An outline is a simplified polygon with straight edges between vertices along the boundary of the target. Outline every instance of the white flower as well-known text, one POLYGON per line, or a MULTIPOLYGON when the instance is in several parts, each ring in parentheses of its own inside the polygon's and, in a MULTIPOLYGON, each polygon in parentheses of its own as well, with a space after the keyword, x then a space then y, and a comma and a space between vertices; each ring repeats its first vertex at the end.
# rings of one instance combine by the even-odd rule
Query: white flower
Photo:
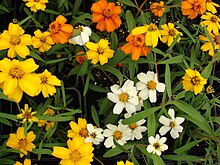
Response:
POLYGON ((182 132, 183 128, 183 127, 179 125, 184 122, 185 119, 181 117, 176 117, 175 119, 175 113, 174 109, 170 109, 169 108, 168 113, 171 118, 171 119, 168 118, 164 116, 162 116, 159 118, 159 122, 165 126, 162 126, 159 131, 160 135, 165 135, 170 129, 170 135, 175 139, 179 137, 179 132, 182 132))
MULTIPOLYGON (((142 134, 144 132, 147 130, 146 126, 140 126, 146 122, 146 121, 147 120, 143 119, 141 120, 140 120, 137 122, 129 124, 128 126, 131 130, 131 140, 137 139, 138 140, 139 140, 143 137, 142 134)), ((127 113, 123 116, 125 116, 125 118, 129 118, 131 115, 132 114, 127 113)))
POLYGON ((136 112, 136 107, 139 103, 139 99, 137 95, 137 91, 135 85, 134 87, 134 82, 130 80, 127 80, 122 87, 116 84, 110 87, 110 88, 112 92, 107 93, 107 95, 108 99, 115 103, 116 103, 113 109, 113 113, 116 114, 120 114, 124 108, 125 108, 127 112, 131 114, 132 113, 136 112))
POLYGON ((90 37, 92 32, 91 29, 89 27, 85 26, 86 27, 82 26, 80 26, 74 29, 73 35, 70 39, 70 42, 76 44, 81 45, 79 46, 85 45, 85 43, 89 41, 89 35, 90 37), (76 35, 77 34, 79 35, 76 35))
POLYGON ((103 133, 102 135, 103 129, 101 128, 96 128, 91 124, 87 124, 88 136, 90 136, 85 139, 85 143, 90 142, 91 142, 96 145, 99 145, 101 141, 102 142, 104 139, 103 133))
POLYGON ((160 92, 164 92, 165 88, 165 84, 163 83, 159 83, 157 78, 157 74, 151 71, 148 71, 147 74, 146 74, 142 72, 137 75, 137 77, 140 81, 136 83, 137 90, 140 90, 139 96, 144 100, 146 100, 149 96, 149 99, 151 103, 155 103, 157 99, 156 95, 156 91, 160 92))
POLYGON ((167 139, 166 137, 161 137, 161 139, 158 133, 155 138, 152 136, 149 137, 148 140, 150 144, 147 147, 147 151, 150 153, 156 154, 155 153, 159 156, 162 154, 160 153, 168 149, 168 146, 165 144, 163 143, 165 143, 167 139))
POLYGON ((115 139, 118 144, 123 145, 127 143, 127 140, 130 140, 131 136, 131 131, 128 127, 127 125, 123 125, 120 121, 118 126, 116 126, 112 124, 108 124, 106 125, 107 129, 104 130, 103 135, 107 138, 104 143, 105 147, 108 148, 112 147, 113 148, 115 147, 113 139, 115 139))

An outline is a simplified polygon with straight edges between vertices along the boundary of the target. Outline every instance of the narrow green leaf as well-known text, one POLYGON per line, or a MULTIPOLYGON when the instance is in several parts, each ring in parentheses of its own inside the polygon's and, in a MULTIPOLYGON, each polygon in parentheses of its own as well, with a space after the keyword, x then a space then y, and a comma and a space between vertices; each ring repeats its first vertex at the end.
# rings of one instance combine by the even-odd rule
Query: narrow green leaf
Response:
POLYGON ((9 11, 5 6, 1 5, 0 6, 0 10, 2 10, 8 13, 9 13, 9 11))
POLYGON ((65 89, 63 81, 61 81, 61 88, 63 101, 63 106, 66 107, 66 100, 65 89))
MULTIPOLYGON (((113 148, 107 151, 103 156, 105 158, 112 157, 117 155, 123 152, 123 151, 118 148, 114 147, 116 148, 113 148)), ((131 147, 134 145, 129 145, 127 144, 123 146, 124 148, 128 150, 132 148, 131 147)))
POLYGON ((69 58, 60 58, 58 59, 46 61, 46 64, 52 64, 59 63, 59 62, 67 60, 69 58))
POLYGON ((153 158, 154 165, 165 165, 165 164, 161 157, 155 154, 152 154, 152 158, 153 158))
POLYGON ((194 38, 188 30, 181 24, 177 22, 174 23, 174 24, 180 27, 191 39, 195 44, 195 39, 194 38))
POLYGON ((29 16, 22 20, 23 21, 18 22, 18 23, 20 26, 26 22, 34 16, 30 15, 29 16))
POLYGON ((9 119, 10 120, 17 121, 17 119, 16 115, 9 114, 0 112, 0 116, 3 118, 9 119))
POLYGON ((159 49, 155 48, 152 47, 151 50, 152 51, 156 53, 164 56, 165 58, 167 56, 166 53, 165 53, 159 49))
POLYGON ((209 33, 206 26, 203 27, 205 32, 206 36, 211 44, 213 49, 214 51, 215 49, 214 43, 211 37, 210 36, 210 31, 209 33))
POLYGON ((107 112, 105 111, 110 108, 113 104, 107 97, 103 99, 100 106, 99 114, 101 115, 107 112))
POLYGON ((197 140, 190 142, 179 148, 174 150, 174 153, 179 154, 184 152, 190 149, 202 141, 203 140, 197 140))
POLYGON ((0 164, 2 165, 6 164, 4 165, 14 164, 15 162, 13 160, 5 158, 0 158, 0 164))
POLYGON ((165 75, 165 79, 166 89, 169 99, 172 95, 171 84, 171 77, 170 72, 170 68, 168 64, 166 64, 165 75))
POLYGON ((178 55, 180 56, 176 56, 169 59, 158 62, 158 64, 173 64, 182 63, 183 61, 183 55, 178 55))
POLYGON ((134 17, 130 10, 127 10, 125 15, 127 27, 128 27, 128 31, 131 32, 131 31, 136 25, 134 17))
POLYGON ((118 46, 118 37, 116 32, 114 30, 112 33, 111 31, 110 38, 110 48, 114 50, 117 50, 118 46))
POLYGON ((41 61, 45 63, 45 62, 39 55, 32 51, 31 50, 30 55, 31 57, 37 60, 41 61))
POLYGON ((2 123, 9 126, 12 126, 12 124, 5 118, 0 117, 0 123, 2 123))
POLYGON ((130 0, 117 0, 123 4, 128 5, 126 6, 130 6, 136 8, 138 7, 130 0))
POLYGON ((82 0, 75 0, 74 6, 73 9, 73 14, 75 15, 79 10, 80 6, 82 2, 82 0))
POLYGON ((55 15, 60 15, 60 13, 56 11, 48 9, 45 9, 44 12, 55 15))
POLYGON ((163 159, 178 161, 185 161, 189 160, 190 161, 194 161, 199 162, 203 160, 204 159, 197 156, 189 155, 165 155, 161 157, 165 158, 163 159))
POLYGON ((207 79, 208 79, 211 74, 213 65, 211 61, 210 61, 203 71, 202 70, 201 76, 207 79))
POLYGON ((73 119, 73 116, 64 116, 64 117, 60 115, 53 116, 47 115, 42 115, 44 116, 39 116, 38 119, 40 120, 55 121, 69 121, 73 119))
POLYGON ((90 76, 88 75, 86 79, 86 80, 83 92, 83 96, 85 96, 88 90, 89 86, 89 84, 90 76))
POLYGON ((220 143, 218 143, 217 146, 217 154, 218 162, 220 162, 220 143))
POLYGON ((91 109, 92 115, 92 117, 95 123, 99 128, 100 126, 99 119, 97 111, 93 105, 92 105, 91 109))
POLYGON ((86 61, 88 60, 84 61, 84 63, 83 63, 81 68, 80 69, 78 73, 79 76, 84 76, 88 70, 88 61, 86 61))
POLYGON ((138 161, 133 154, 132 156, 131 154, 132 163, 133 161, 134 165, 140 165, 138 161))
POLYGON ((123 146, 117 143, 117 142, 114 137, 113 140, 115 147, 116 147, 125 153, 130 153, 130 151, 123 146))
POLYGON ((105 93, 109 92, 107 91, 109 90, 104 87, 101 87, 90 83, 89 85, 89 89, 90 89, 97 92, 105 93))
POLYGON ((33 152, 35 154, 42 154, 51 155, 52 153, 53 152, 49 149, 33 149, 32 153, 33 152))
POLYGON ((148 133, 148 137, 153 136, 155 135, 156 129, 156 123, 155 114, 154 113, 148 117, 147 120, 147 125, 148 131, 147 129, 148 133))

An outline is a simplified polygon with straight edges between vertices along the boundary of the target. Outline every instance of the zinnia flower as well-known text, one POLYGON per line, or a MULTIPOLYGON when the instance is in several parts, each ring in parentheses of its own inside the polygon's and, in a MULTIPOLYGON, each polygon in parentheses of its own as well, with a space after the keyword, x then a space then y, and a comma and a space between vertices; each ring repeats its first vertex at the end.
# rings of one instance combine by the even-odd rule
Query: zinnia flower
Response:
POLYGON ((193 19, 198 16, 198 14, 202 15, 206 10, 206 0, 184 0, 183 2, 182 0, 181 6, 181 10, 183 15, 188 15, 189 20, 190 19, 193 19))
POLYGON ((36 95, 39 88, 40 82, 39 76, 37 74, 31 73, 34 71, 38 68, 38 64, 37 66, 32 58, 31 58, 24 61, 13 60, 7 59, 9 58, 4 58, 4 59, 0 61, 0 83, 4 83, 3 88, 3 93, 9 97, 9 99, 12 99, 16 101, 16 102, 20 102, 21 99, 23 94, 23 91, 32 97, 36 95))
POLYGON ((46 31, 47 32, 43 32, 43 34, 39 29, 34 32, 35 36, 32 37, 32 44, 34 48, 38 48, 40 52, 45 52, 49 50, 52 46, 54 43, 51 37, 51 33, 46 31))
POLYGON ((131 114, 135 112, 136 112, 136 105, 140 104, 139 103, 139 99, 138 99, 136 87, 134 86, 134 82, 130 80, 126 80, 126 81, 122 87, 116 84, 110 87, 110 88, 112 92, 108 92, 107 95, 108 99, 115 103, 116 103, 113 109, 113 113, 116 114, 120 114, 124 108, 125 108, 127 112, 131 114))
POLYGON ((201 50, 206 51, 208 51, 208 53, 210 56, 214 56, 214 51, 219 49, 220 48, 220 44, 219 43, 220 37, 219 33, 209 33, 209 35, 211 38, 213 42, 214 46, 214 49, 212 45, 212 44, 207 37, 201 35, 200 37, 199 35, 200 39, 200 40, 205 41, 204 45, 201 46, 201 50))
POLYGON ((93 160, 93 155, 95 155, 91 152, 95 149, 92 147, 92 143, 86 143, 84 142, 84 138, 79 137, 75 137, 75 138, 71 140, 69 139, 67 142, 67 144, 68 148, 55 146, 54 145, 52 155, 58 158, 62 159, 60 162, 61 165, 91 165, 91 163, 93 160))
POLYGON ((156 16, 161 17, 163 14, 165 10, 166 9, 162 6, 164 6, 164 2, 162 1, 159 2, 161 3, 155 2, 153 2, 150 6, 151 12, 156 16))
MULTIPOLYGON (((161 25, 162 30, 160 30, 160 34, 162 35, 161 41, 164 43, 168 42, 168 45, 169 47, 177 36, 179 33, 182 37, 182 33, 180 32, 175 28, 174 29, 174 24, 172 23, 168 23, 168 26, 167 24, 161 25)), ((179 37, 177 40, 177 42, 179 42, 181 38, 179 37)))
POLYGON ((68 130, 68 132, 67 137, 74 138, 78 136, 81 137, 85 138, 84 139, 88 137, 89 136, 88 133, 87 127, 87 123, 86 119, 80 118, 78 118, 78 125, 76 122, 72 121, 69 124, 71 128, 71 130, 68 130))
POLYGON ((17 161, 16 161, 14 165, 31 165, 31 160, 29 159, 25 159, 23 164, 17 161))
POLYGON ((168 113, 171 118, 171 119, 168 118, 164 116, 160 116, 159 121, 160 123, 164 125, 165 126, 162 126, 159 130, 159 132, 161 136, 165 135, 169 130, 170 132, 171 137, 175 139, 179 137, 179 133, 182 132, 183 128, 180 124, 182 124, 183 123, 185 119, 181 117, 176 117, 175 119, 175 113, 174 109, 170 109, 169 108, 168 113))
POLYGON ((38 118, 33 115, 37 113, 37 111, 31 112, 32 108, 30 107, 29 109, 28 104, 25 104, 24 107, 24 109, 21 109, 21 111, 22 113, 17 115, 17 118, 22 119, 24 120, 22 122, 24 123, 28 121, 28 122, 32 123, 33 122, 37 122, 38 120, 38 118))
POLYGON ((84 45, 89 49, 86 53, 87 57, 87 59, 92 59, 92 61, 90 61, 94 64, 97 64, 100 60, 100 64, 103 65, 108 62, 108 59, 113 57, 114 51, 115 50, 110 49, 110 47, 108 45, 108 40, 102 39, 96 44, 92 42, 88 42, 84 45))
POLYGON ((160 32, 156 25, 153 23, 149 24, 151 25, 146 25, 139 27, 134 28, 132 31, 132 35, 142 34, 146 33, 145 38, 145 42, 146 46, 149 46, 156 47, 158 43, 158 38, 161 38, 160 32))
POLYGON ((141 57, 139 56, 145 56, 150 53, 150 48, 145 45, 145 34, 141 34, 132 36, 131 32, 126 39, 126 40, 128 43, 122 46, 121 50, 126 54, 130 54, 131 52, 132 56, 132 60, 137 60, 141 57))
POLYGON ((41 81, 39 91, 38 90, 39 94, 41 91, 42 93, 45 98, 53 95, 56 93, 56 89, 55 86, 61 86, 61 82, 56 76, 52 75, 51 74, 46 68, 45 71, 43 73, 39 74, 40 79, 41 81))
POLYGON ((220 28, 220 18, 218 16, 214 15, 211 13, 207 12, 205 16, 205 14, 201 16, 202 19, 206 19, 200 23, 202 27, 205 26, 207 26, 207 30, 210 32, 213 31, 213 33, 218 33, 220 28))
POLYGON ((86 26, 77 26, 79 27, 75 28, 73 34, 71 38, 69 39, 70 43, 77 44, 81 46, 88 42, 89 40, 89 36, 91 36, 92 32, 90 28, 86 26))
POLYGON ((217 13, 217 11, 215 7, 220 7, 219 5, 213 2, 211 1, 213 0, 206 0, 206 10, 207 10, 213 13, 213 14, 217 13))
POLYGON ((16 57, 17 53, 20 57, 25 58, 26 58, 27 55, 30 55, 30 52, 28 47, 26 46, 32 44, 31 37, 29 34, 24 34, 25 31, 17 24, 10 23, 8 27, 8 30, 4 30, 2 34, 1 33, 0 44, 0 50, 8 49, 7 55, 9 58, 13 58, 16 57))
POLYGON ((105 126, 108 128, 104 130, 103 135, 107 138, 104 143, 105 147, 108 148, 112 147, 113 148, 115 147, 113 139, 115 139, 118 144, 122 145, 126 144, 129 139, 130 141, 131 135, 131 131, 128 127, 127 125, 123 125, 120 121, 118 126, 116 126, 112 124, 108 124, 105 126))
POLYGON ((102 142, 104 139, 103 133, 102 135, 103 129, 101 128, 96 128, 91 124, 87 124, 88 136, 90 136, 85 139, 86 144, 87 142, 91 142, 96 145, 99 145, 101 141, 102 142))
MULTIPOLYGON (((46 125, 45 130, 48 131, 51 126, 53 128, 55 124, 55 122, 54 121, 40 120, 38 122, 38 127, 42 127, 42 126, 46 125)), ((42 114, 45 115, 49 114, 49 116, 53 116, 55 112, 55 111, 51 109, 48 109, 42 114)))
POLYGON ((202 90, 204 86, 207 82, 207 79, 203 78, 198 71, 194 70, 193 70, 189 68, 184 71, 186 72, 185 75, 181 78, 183 78, 183 89, 186 91, 191 91, 195 93, 196 95, 200 93, 201 93, 202 90))
POLYGON ((66 19, 64 16, 60 15, 59 15, 54 22, 52 22, 49 26, 51 34, 51 36, 53 40, 56 44, 60 43, 62 44, 67 43, 69 38, 71 37, 73 30, 73 26, 69 24, 65 24, 67 20, 66 19))
POLYGON ((165 88, 165 84, 163 83, 159 83, 158 81, 157 74, 151 71, 148 71, 147 74, 146 74, 142 72, 137 75, 139 82, 136 83, 137 90, 140 90, 139 95, 143 100, 146 100, 149 96, 149 99, 151 103, 155 103, 157 99, 157 95, 156 91, 160 92, 164 92, 165 88))
POLYGON ((134 165, 134 163, 127 160, 126 161, 125 163, 122 161, 117 162, 117 165, 134 165))
POLYGON ((119 16, 120 13, 121 15, 121 7, 119 6, 115 6, 115 3, 113 2, 109 2, 109 3, 105 0, 99 0, 98 2, 94 3, 93 4, 91 8, 92 12, 93 12, 92 17, 92 21, 95 23, 97 23, 96 28, 103 32, 105 30, 109 33, 120 27, 120 26, 122 22, 119 16))
POLYGON ((49 3, 48 0, 24 0, 22 1, 27 2, 25 5, 30 8, 31 11, 36 12, 38 11, 36 10, 43 10, 44 11, 46 7, 46 3, 49 3))
POLYGON ((158 135, 157 133, 155 138, 152 136, 149 137, 148 140, 150 144, 147 147, 147 151, 150 153, 156 154, 155 153, 159 156, 162 154, 160 153, 168 149, 168 146, 165 144, 163 143, 165 143, 167 139, 166 137, 161 137, 160 139, 159 133, 158 135))
POLYGON ((16 149, 22 152, 22 154, 20 154, 20 157, 24 157, 23 156, 28 154, 28 150, 30 152, 36 147, 32 142, 35 140, 36 136, 33 132, 33 131, 28 132, 25 136, 25 132, 24 127, 19 127, 17 130, 16 134, 14 133, 10 133, 8 141, 6 143, 7 146, 12 148, 15 149, 16 149))

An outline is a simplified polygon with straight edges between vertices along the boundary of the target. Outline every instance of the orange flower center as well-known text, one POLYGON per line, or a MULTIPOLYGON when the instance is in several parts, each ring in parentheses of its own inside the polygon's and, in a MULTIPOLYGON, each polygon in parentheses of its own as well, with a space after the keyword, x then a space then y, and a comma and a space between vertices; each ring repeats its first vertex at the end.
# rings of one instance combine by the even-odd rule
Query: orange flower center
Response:
POLYGON ((104 53, 104 49, 103 49, 99 47, 97 50, 97 52, 100 56, 101 55, 104 53))
POLYGON ((169 125, 171 128, 175 128, 176 125, 175 122, 171 121, 169 124, 169 125))
POLYGON ((157 28, 154 24, 150 24, 148 28, 148 32, 149 31, 153 32, 157 30, 157 28))
POLYGON ((23 115, 24 118, 27 119, 31 119, 32 117, 31 113, 27 112, 26 111, 23 115))
POLYGON ((103 13, 106 18, 107 16, 107 18, 112 16, 113 12, 112 8, 109 6, 106 8, 105 9, 103 13))
POLYGON ((27 143, 27 141, 25 137, 24 139, 20 139, 18 143, 20 149, 21 148, 25 148, 27 143))
POLYGON ((11 78, 22 79, 24 75, 24 72, 20 66, 16 66, 12 67, 9 71, 9 76, 13 77, 11 78))
POLYGON ((147 87, 149 90, 153 90, 156 89, 156 82, 152 80, 148 82, 147 87))
POLYGON ((113 135, 115 139, 119 140, 120 139, 122 138, 122 132, 117 130, 116 130, 113 135))
POLYGON ((88 137, 88 130, 86 128, 83 128, 79 131, 79 135, 82 137, 86 137, 84 138, 88 137))
POLYGON ((218 22, 218 17, 216 16, 212 16, 210 20, 210 21, 214 23, 218 22))
POLYGON ((18 35, 12 35, 10 39, 10 43, 13 45, 18 45, 19 44, 21 40, 20 41, 20 36, 18 35))
POLYGON ((133 129, 137 128, 137 124, 135 123, 131 123, 129 126, 130 129, 135 130, 133 129))
POLYGON ((200 9, 203 7, 199 4, 197 4, 197 0, 195 0, 193 4, 191 5, 193 6, 192 9, 197 12, 200 12, 200 9))
POLYGON ((219 44, 220 36, 218 36, 220 35, 216 36, 213 38, 213 42, 214 42, 218 45, 219 44))
POLYGON ((41 79, 41 84, 47 84, 48 82, 48 77, 43 75, 39 78, 41 79))
POLYGON ((34 0, 35 2, 39 2, 41 0, 34 0))
POLYGON ((74 161, 72 162, 77 162, 81 159, 81 155, 78 150, 74 150, 70 155, 70 159, 74 161))
POLYGON ((51 30, 55 33, 59 33, 59 32, 61 28, 61 24, 57 23, 58 22, 53 22, 50 27, 51 30))
POLYGON ((154 143, 153 146, 156 150, 157 149, 161 146, 157 143, 154 143))
POLYGON ((145 40, 144 37, 145 39, 144 35, 135 35, 133 40, 134 42, 134 46, 138 47, 139 46, 143 46, 145 44, 145 40))
POLYGON ((124 92, 125 93, 121 93, 119 96, 119 101, 123 102, 127 102, 129 98, 129 95, 128 94, 124 92))
POLYGON ((197 76, 196 76, 192 78, 191 81, 193 85, 198 85, 200 82, 200 78, 197 76))
POLYGON ((169 33, 168 31, 169 36, 175 36, 176 35, 176 31, 173 29, 169 29, 169 33))

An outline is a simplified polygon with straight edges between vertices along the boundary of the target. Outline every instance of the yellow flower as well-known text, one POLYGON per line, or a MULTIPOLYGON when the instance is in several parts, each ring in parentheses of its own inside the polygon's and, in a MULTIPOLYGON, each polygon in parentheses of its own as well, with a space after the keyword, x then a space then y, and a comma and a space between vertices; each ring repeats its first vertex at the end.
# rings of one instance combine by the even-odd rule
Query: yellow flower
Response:
POLYGON ((206 92, 209 94, 216 92, 215 91, 213 87, 209 85, 206 89, 206 92))
POLYGON ((117 165, 134 165, 134 163, 127 160, 126 159, 126 163, 125 163, 122 161, 117 162, 117 165))
POLYGON ((201 46, 201 50, 206 51, 208 51, 208 54, 212 56, 214 56, 214 50, 218 50, 220 47, 220 43, 219 45, 220 40, 220 36, 219 33, 214 34, 210 33, 209 34, 209 35, 211 38, 213 42, 214 46, 214 49, 211 43, 207 37, 203 36, 199 36, 200 38, 200 40, 206 41, 204 45, 201 46))
MULTIPOLYGON (((167 24, 161 25, 162 30, 160 30, 160 34, 162 35, 161 41, 164 43, 168 42, 168 45, 169 47, 177 36, 179 33, 182 37, 182 33, 180 32, 175 28, 174 29, 174 24, 172 23, 168 23, 168 26, 167 24)), ((181 38, 179 37, 177 41, 178 42, 179 42, 181 38)))
POLYGON ((54 43, 51 37, 51 33, 46 31, 47 32, 43 32, 43 34, 39 29, 34 32, 35 36, 32 37, 32 44, 34 48, 39 48, 40 53, 41 52, 45 52, 49 50, 52 46, 54 43))
POLYGON ((217 11, 215 7, 220 7, 219 5, 213 2, 211 1, 213 0, 206 0, 206 10, 207 10, 213 13, 213 14, 217 13, 217 11))
POLYGON ((12 133, 8 136, 10 136, 7 142, 6 143, 7 146, 12 148, 15 149, 16 149, 22 152, 24 154, 20 154, 20 157, 24 157, 23 156, 28 154, 28 150, 30 152, 36 147, 32 142, 35 140, 36 136, 33 132, 34 131, 31 131, 26 134, 25 133, 24 127, 20 127, 18 128, 16 133, 12 133))
POLYGON ((134 35, 146 33, 145 37, 145 41, 147 47, 148 46, 156 47, 158 43, 158 38, 161 38, 160 32, 156 25, 153 23, 149 24, 151 25, 146 25, 139 27, 137 27, 132 30, 132 35, 134 35))
POLYGON ((8 30, 4 30, 2 34, 1 33, 0 46, 0 50, 8 49, 8 51, 7 56, 11 58, 17 57, 16 56, 17 54, 23 58, 26 58, 27 55, 30 55, 30 52, 28 47, 26 46, 32 44, 31 37, 29 34, 24 34, 25 31, 17 24, 10 23, 8 27, 8 30))
POLYGON ((37 113, 36 111, 32 112, 31 113, 32 108, 30 108, 32 107, 28 108, 28 104, 25 104, 24 107, 24 109, 21 109, 21 111, 22 113, 17 115, 17 118, 22 119, 24 120, 22 122, 24 123, 28 121, 28 122, 32 123, 33 122, 37 122, 38 120, 38 118, 34 116, 33 115, 37 113))
POLYGON ((85 139, 87 137, 88 137, 87 123, 86 119, 78 118, 78 125, 76 122, 72 121, 69 124, 71 128, 71 130, 68 130, 67 138, 68 137, 72 138, 79 137, 83 137, 85 139))
POLYGON ((114 50, 110 49, 110 47, 108 45, 108 40, 102 39, 97 43, 89 42, 88 42, 84 45, 89 49, 86 53, 87 57, 87 59, 92 59, 92 63, 95 64, 96 64, 100 61, 101 66, 102 65, 108 62, 108 59, 113 57, 114 50))
POLYGON ((14 165, 31 165, 31 160, 29 159, 25 159, 23 164, 17 161, 16 161, 14 165))
MULTIPOLYGON (((45 125, 46 124, 45 130, 48 131, 50 127, 54 127, 55 123, 54 121, 39 120, 38 123, 38 127, 41 127, 45 125)), ((44 115, 49 114, 51 116, 53 116, 55 112, 55 111, 51 109, 48 109, 43 113, 44 115)))
POLYGON ((183 79, 183 89, 186 91, 191 91, 195 93, 196 95, 200 93, 201 93, 202 90, 204 86, 207 82, 207 79, 203 78, 198 71, 190 69, 186 69, 185 72, 186 72, 184 76, 182 77, 183 79))
POLYGON ((213 31, 214 33, 218 33, 218 32, 220 28, 220 23, 219 25, 220 21, 220 17, 219 19, 218 16, 214 15, 211 13, 207 12, 206 15, 204 13, 201 17, 202 19, 206 19, 199 24, 203 27, 206 26, 207 26, 207 30, 210 32, 213 31))
POLYGON ((42 93, 45 98, 48 97, 49 97, 50 94, 51 96, 55 94, 56 93, 56 89, 55 86, 61 86, 61 82, 56 76, 52 75, 51 74, 46 68, 45 71, 43 73, 39 74, 41 82, 40 84, 39 93, 42 91, 42 93))
POLYGON ((9 58, 4 58, 4 59, 0 61, 0 83, 4 83, 3 86, 3 93, 9 97, 9 99, 11 99, 17 102, 21 102, 20 101, 24 92, 31 96, 35 96, 39 88, 40 82, 39 76, 37 74, 31 73, 34 71, 38 68, 38 64, 37 66, 32 58, 31 58, 24 61, 13 60, 7 59, 9 58))
POLYGON ((38 11, 36 10, 43 10, 44 11, 46 7, 46 5, 44 4, 48 3, 48 0, 24 0, 22 1, 27 2, 26 5, 26 6, 30 8, 31 11, 36 12, 38 11))
POLYGON ((68 148, 54 146, 53 149, 52 155, 58 158, 62 159, 60 162, 61 165, 91 165, 91 163, 89 163, 93 161, 93 155, 95 155, 91 152, 95 149, 92 147, 92 143, 85 143, 83 138, 79 137, 75 137, 74 139, 70 140, 67 141, 67 144, 68 148))

